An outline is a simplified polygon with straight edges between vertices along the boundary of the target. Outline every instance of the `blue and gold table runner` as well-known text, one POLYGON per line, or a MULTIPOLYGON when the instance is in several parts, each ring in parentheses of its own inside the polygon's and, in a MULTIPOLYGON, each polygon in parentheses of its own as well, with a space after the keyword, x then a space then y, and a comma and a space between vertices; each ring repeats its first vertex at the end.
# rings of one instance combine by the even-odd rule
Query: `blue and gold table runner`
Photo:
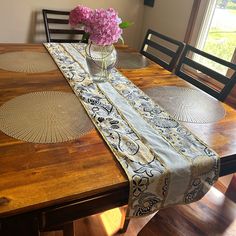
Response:
POLYGON ((219 174, 219 158, 217 154, 204 143, 194 135, 186 128, 175 120, 157 104, 117 70, 113 69, 109 78, 108 82, 100 83, 94 83, 89 74, 85 58, 85 44, 49 43, 44 44, 82 104, 93 122, 125 171, 128 177, 130 185, 128 209, 127 217, 133 217, 144 216, 154 212, 164 207, 176 204, 186 204, 200 199, 205 194, 218 178, 219 174))

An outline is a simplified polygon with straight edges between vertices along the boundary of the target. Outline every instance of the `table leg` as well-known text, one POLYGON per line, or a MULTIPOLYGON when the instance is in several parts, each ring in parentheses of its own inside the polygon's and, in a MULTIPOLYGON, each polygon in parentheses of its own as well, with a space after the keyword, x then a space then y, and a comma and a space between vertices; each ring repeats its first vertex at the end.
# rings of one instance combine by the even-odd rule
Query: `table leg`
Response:
POLYGON ((235 202, 236 202, 236 174, 234 174, 229 185, 225 194, 228 198, 235 202))

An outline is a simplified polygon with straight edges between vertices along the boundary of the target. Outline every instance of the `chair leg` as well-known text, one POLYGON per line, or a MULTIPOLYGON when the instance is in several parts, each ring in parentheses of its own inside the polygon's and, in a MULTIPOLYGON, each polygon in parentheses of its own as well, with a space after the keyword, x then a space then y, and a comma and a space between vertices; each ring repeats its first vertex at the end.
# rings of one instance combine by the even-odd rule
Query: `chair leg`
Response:
POLYGON ((121 207, 122 217, 119 233, 118 231, 118 233, 122 234, 126 232, 129 225, 130 219, 127 219, 126 217, 126 213, 127 207, 123 207, 122 209, 121 207))
POLYGON ((225 194, 228 198, 235 202, 236 202, 236 174, 234 174, 228 187, 225 194))
POLYGON ((63 227, 63 236, 74 236, 75 235, 74 232, 74 226, 73 222, 72 222, 65 224, 63 227))
POLYGON ((126 232, 127 230, 129 225, 130 219, 125 219, 122 226, 121 227, 119 231, 120 234, 121 232, 121 234, 126 232))

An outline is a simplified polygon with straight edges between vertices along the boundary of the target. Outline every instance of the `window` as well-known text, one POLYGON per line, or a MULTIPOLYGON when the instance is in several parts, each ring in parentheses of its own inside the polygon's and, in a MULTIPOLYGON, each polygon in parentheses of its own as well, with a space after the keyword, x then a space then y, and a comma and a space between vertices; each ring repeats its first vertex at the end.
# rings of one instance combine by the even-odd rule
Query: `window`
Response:
MULTIPOLYGON (((214 55, 225 60, 230 61, 234 61, 236 56, 236 0, 210 0, 209 2, 208 9, 205 16, 199 36, 197 44, 197 48, 204 51, 214 55)), ((201 63, 206 65, 211 68, 225 75, 225 74, 229 73, 228 68, 216 64, 209 61, 202 61, 201 59, 201 63)), ((194 58, 199 61, 199 57, 194 58)))

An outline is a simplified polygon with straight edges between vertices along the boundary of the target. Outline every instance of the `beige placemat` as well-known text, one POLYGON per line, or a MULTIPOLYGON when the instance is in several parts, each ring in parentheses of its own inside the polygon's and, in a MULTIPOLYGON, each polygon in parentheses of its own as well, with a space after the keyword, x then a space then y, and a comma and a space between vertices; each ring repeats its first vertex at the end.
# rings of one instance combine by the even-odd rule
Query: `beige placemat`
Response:
POLYGON ((162 86, 164 87, 159 87, 147 89, 143 91, 152 98, 156 102, 164 108, 176 119, 180 121, 186 122, 197 123, 208 123, 217 121, 221 119, 225 116, 225 111, 223 107, 219 101, 197 90, 192 89, 188 88, 171 86, 162 86))
POLYGON ((22 52, 18 51, 16 52, 11 52, 0 54, 0 69, 16 72, 34 73, 38 73, 45 72, 55 70, 58 68, 48 53, 34 52, 22 52))
POLYGON ((53 91, 47 91, 43 92, 39 92, 31 93, 19 96, 7 102, 0 107, 0 130, 6 134, 17 139, 29 142, 38 143, 51 143, 62 142, 76 139, 93 129, 94 127, 77 97, 73 93, 69 93, 53 91))
POLYGON ((142 55, 137 53, 133 53, 121 52, 118 51, 117 55, 117 59, 116 68, 129 69, 137 69, 146 67, 150 64, 149 63, 147 59, 147 58, 142 55))

